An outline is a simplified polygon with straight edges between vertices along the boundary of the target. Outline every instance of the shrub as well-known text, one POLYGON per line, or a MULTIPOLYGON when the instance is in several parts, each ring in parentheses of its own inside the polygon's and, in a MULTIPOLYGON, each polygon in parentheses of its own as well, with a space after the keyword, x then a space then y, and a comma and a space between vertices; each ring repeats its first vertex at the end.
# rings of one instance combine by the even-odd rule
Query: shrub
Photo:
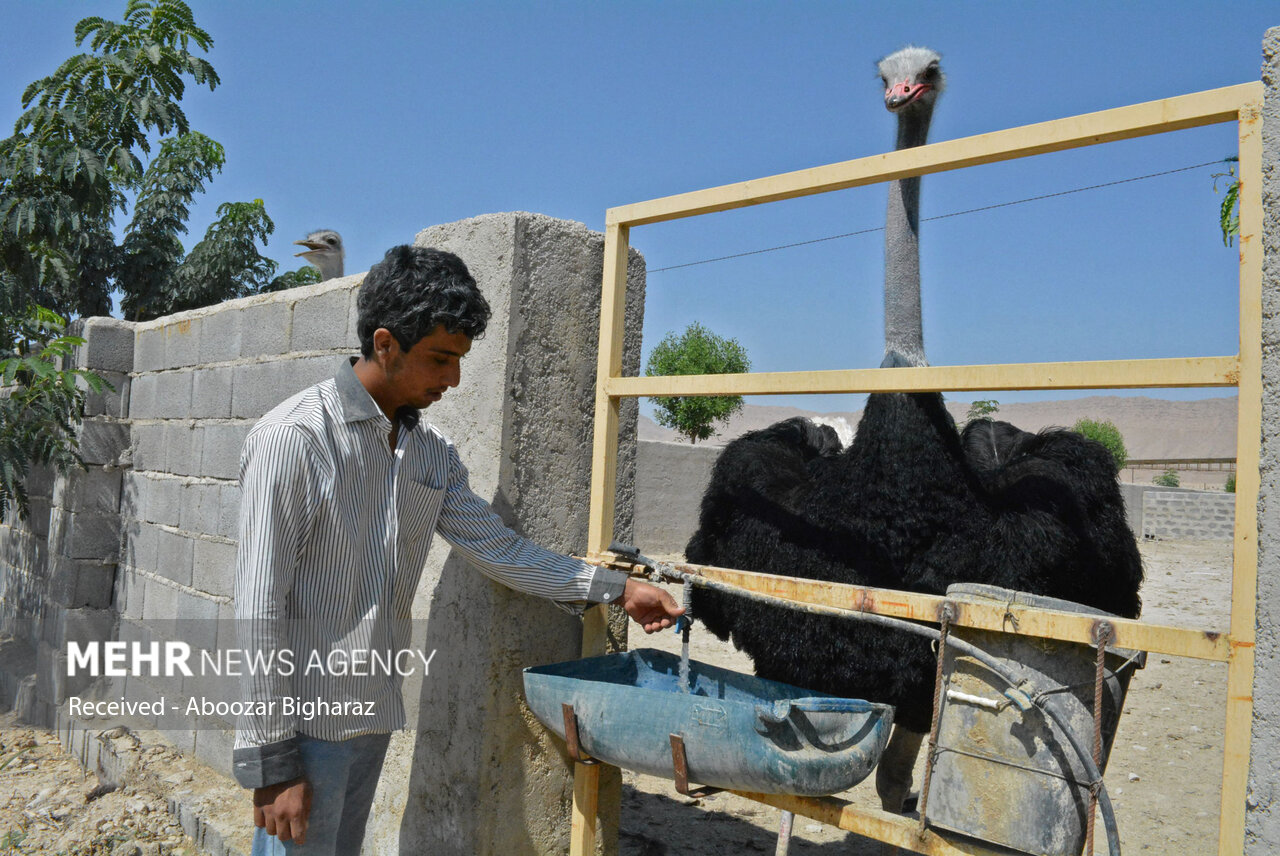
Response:
POLYGON ((1166 487, 1179 487, 1180 481, 1177 471, 1171 469, 1165 471, 1153 479, 1153 484, 1166 487))
POLYGON ((1116 463, 1117 473, 1127 464, 1127 452, 1122 435, 1117 427, 1111 421, 1099 421, 1087 418, 1082 418, 1075 423, 1072 430, 1100 443, 1110 451, 1116 463))
MULTIPOLYGON (((654 349, 647 362, 646 375, 655 376, 729 374, 744 373, 750 371, 750 362, 743 347, 735 339, 723 339, 696 322, 692 322, 681 335, 670 331, 654 349)), ((709 438, 714 431, 711 423, 724 420, 744 407, 742 396, 699 396, 695 397, 655 397, 651 399, 657 407, 655 418, 658 423, 688 438, 691 443, 709 438)))
POLYGON ((1233 472, 1228 475, 1223 488, 1225 492, 1232 493, 1236 493, 1236 474, 1233 472))

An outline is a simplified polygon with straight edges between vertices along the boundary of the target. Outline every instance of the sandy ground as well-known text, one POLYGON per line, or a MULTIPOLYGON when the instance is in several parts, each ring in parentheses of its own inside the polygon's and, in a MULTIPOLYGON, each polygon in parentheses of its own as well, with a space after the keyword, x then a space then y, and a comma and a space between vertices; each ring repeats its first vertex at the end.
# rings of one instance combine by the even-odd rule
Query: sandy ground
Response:
MULTIPOLYGON (((206 810, 244 816, 244 792, 165 746, 143 744, 130 734, 110 738, 128 769, 117 789, 109 790, 64 750, 54 734, 0 718, 0 854, 65 854, 69 856, 164 856, 199 852, 166 810, 166 800, 177 793, 204 803, 206 810)), ((1124 851, 1194 856, 1216 851, 1226 669, 1219 665, 1153 655, 1132 683, 1107 774, 1108 787, 1115 804, 1124 851)), ((668 780, 624 772, 621 853, 625 856, 702 856, 775 852, 778 811, 726 793, 695 801, 679 795, 668 780)), ((1201 629, 1226 629, 1230 595, 1230 542, 1146 542, 1141 545, 1147 577, 1143 592, 1146 620, 1201 629)), ((797 817, 790 853, 884 856, 880 844, 797 817)), ((695 628, 691 655, 699 660, 750 672, 750 661, 730 646, 695 628)), ((668 633, 633 639, 633 645, 679 651, 679 638, 668 633)), ((878 806, 870 780, 842 796, 869 809, 878 806)))
MULTIPOLYGON (((1225 665, 1153 655, 1131 684, 1106 775, 1117 818, 1123 852, 1196 856, 1216 852, 1226 678, 1225 665)), ((775 852, 779 811, 723 792, 697 801, 678 795, 670 781, 624 772, 621 852, 626 856, 708 856, 731 853, 771 853, 775 852)), ((1231 542, 1148 541, 1141 545, 1146 577, 1143 593, 1145 620, 1177 626, 1226 630, 1230 613, 1231 542)), ((824 854, 847 856, 883 856, 882 844, 797 816, 790 851, 793 856, 824 854)), ((751 671, 749 658, 695 626, 690 657, 740 671, 751 671)), ((879 808, 871 778, 840 796, 865 808, 879 808)), ((655 647, 679 653, 680 641, 673 633, 631 639, 633 647, 655 647)), ((1097 852, 1106 853, 1105 839, 1099 836, 1097 852)), ((923 780, 923 763, 917 766, 916 782, 923 780)))

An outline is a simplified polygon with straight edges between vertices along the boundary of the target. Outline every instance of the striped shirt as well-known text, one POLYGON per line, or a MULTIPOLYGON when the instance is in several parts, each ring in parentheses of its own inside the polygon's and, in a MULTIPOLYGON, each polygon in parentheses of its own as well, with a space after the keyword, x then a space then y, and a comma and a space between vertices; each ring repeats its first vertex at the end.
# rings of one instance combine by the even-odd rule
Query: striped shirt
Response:
POLYGON ((328 656, 358 651, 399 652, 409 648, 411 606, 433 536, 437 531, 486 575, 512 588, 556 601, 570 611, 581 612, 581 602, 611 602, 621 594, 626 577, 546 550, 514 534, 469 486, 467 472, 453 444, 413 411, 400 412, 395 451, 388 445, 392 424, 354 373, 351 362, 343 364, 336 377, 301 392, 270 411, 251 429, 242 452, 240 475, 242 491, 235 583, 235 612, 241 649, 278 657, 273 669, 244 669, 241 699, 252 712, 239 717, 232 763, 237 780, 246 787, 262 787, 302 775, 293 737, 299 733, 329 741, 399 729, 405 724, 399 669, 365 668, 366 676, 345 675, 328 656), (330 708, 315 718, 301 717, 285 699, 326 701, 330 708), (293 668, 284 668, 280 656, 289 656, 293 668))

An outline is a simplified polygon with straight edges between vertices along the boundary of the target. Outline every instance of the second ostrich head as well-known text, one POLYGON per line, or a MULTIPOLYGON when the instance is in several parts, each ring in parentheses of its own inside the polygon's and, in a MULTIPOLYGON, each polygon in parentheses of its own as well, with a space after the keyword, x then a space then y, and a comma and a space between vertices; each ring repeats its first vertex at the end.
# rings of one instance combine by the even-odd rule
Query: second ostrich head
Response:
POLYGON ((305 259, 319 269, 322 281, 343 276, 345 255, 341 236, 335 230, 324 229, 311 232, 305 239, 293 243, 306 247, 306 251, 294 254, 305 259))

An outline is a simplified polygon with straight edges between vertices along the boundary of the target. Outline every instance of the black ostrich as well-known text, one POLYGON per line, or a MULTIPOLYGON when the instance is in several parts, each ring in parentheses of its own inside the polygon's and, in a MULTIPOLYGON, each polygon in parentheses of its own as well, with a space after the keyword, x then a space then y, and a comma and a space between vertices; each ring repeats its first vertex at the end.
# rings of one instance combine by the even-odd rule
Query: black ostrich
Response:
MULTIPOLYGON (((1003 422, 979 421, 958 432, 938 393, 871 394, 851 446, 841 450, 832 430, 795 418, 743 436, 724 448, 702 501, 699 525, 685 552, 691 562, 941 595, 952 582, 976 582, 1062 598, 1132 618, 1140 611, 1141 560, 1125 517, 1114 460, 1104 447, 1075 433, 1056 429, 1032 434, 1003 422)), ((925 640, 854 621, 802 615, 698 588, 693 612, 713 633, 751 655, 758 675, 826 692, 894 704, 896 728, 877 772, 877 789, 885 809, 899 811, 906 805, 914 760, 931 720, 935 659, 925 640)), ((919 177, 890 184, 886 237, 886 367, 923 365, 918 242, 919 177)), ((887 108, 898 113, 898 148, 923 144, 943 76, 935 52, 911 46, 880 61, 887 108)))

